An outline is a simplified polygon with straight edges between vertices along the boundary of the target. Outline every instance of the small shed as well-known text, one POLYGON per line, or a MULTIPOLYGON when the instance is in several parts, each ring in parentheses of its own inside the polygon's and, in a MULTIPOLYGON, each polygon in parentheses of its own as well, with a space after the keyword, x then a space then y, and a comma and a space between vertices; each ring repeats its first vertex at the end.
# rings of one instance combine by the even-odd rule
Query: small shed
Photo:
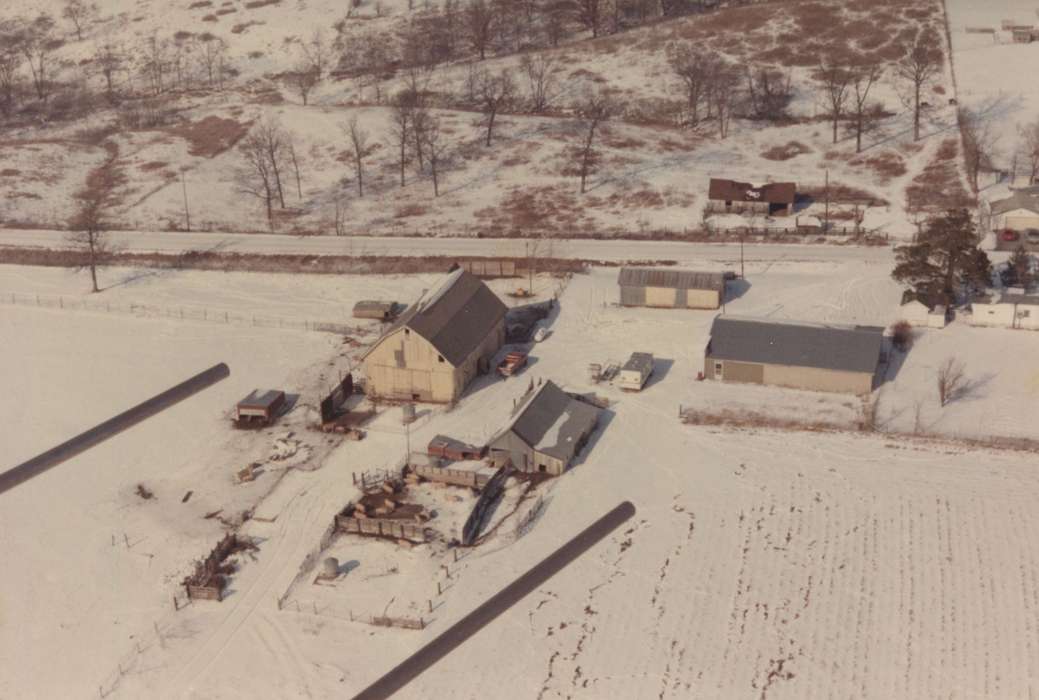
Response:
POLYGON ((363 300, 357 302, 353 309, 353 314, 354 318, 373 319, 383 321, 391 321, 396 317, 399 306, 396 302, 388 301, 363 300))
POLYGON ((927 317, 927 327, 940 329, 946 327, 948 320, 948 308, 944 305, 938 305, 929 311, 927 317))
POLYGON ((624 267, 620 271, 618 278, 621 306, 638 306, 669 308, 718 309, 725 297, 725 278, 723 273, 673 269, 624 267))
POLYGON ((635 351, 621 369, 617 378, 617 384, 621 389, 636 391, 640 391, 653 372, 654 366, 654 359, 653 354, 635 351))
POLYGON ((486 453, 486 447, 471 445, 444 435, 435 435, 427 446, 427 451, 429 455, 457 461, 482 459, 486 453))
POLYGON ((276 390, 257 390, 252 391, 249 395, 236 404, 236 423, 243 425, 247 424, 268 425, 276 420, 280 411, 284 405, 286 398, 284 391, 276 390))
POLYGON ((972 302, 971 326, 999 327, 1017 329, 1039 330, 1039 296, 1016 293, 995 293, 976 297, 972 302))
POLYGON ((769 183, 762 186, 755 186, 749 183, 720 178, 710 178, 708 193, 708 210, 715 213, 756 214, 771 216, 786 216, 792 213, 796 199, 797 187, 795 182, 783 182, 769 183))
POLYGON ((567 393, 551 381, 545 381, 541 386, 529 392, 514 413, 511 422, 489 442, 490 456, 497 467, 510 461, 518 471, 560 475, 568 468, 571 462, 584 446, 597 425, 600 409, 567 393))

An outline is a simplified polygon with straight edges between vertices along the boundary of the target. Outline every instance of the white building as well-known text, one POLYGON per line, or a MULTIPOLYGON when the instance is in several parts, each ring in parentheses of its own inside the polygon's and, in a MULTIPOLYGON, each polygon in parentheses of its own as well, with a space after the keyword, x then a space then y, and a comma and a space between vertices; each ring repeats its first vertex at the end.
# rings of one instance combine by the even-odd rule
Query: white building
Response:
POLYGON ((907 321, 913 326, 919 328, 944 328, 947 324, 947 308, 943 305, 936 306, 932 309, 922 302, 914 299, 901 305, 899 319, 907 321))
POLYGON ((980 326, 1035 330, 1039 330, 1039 295, 996 293, 975 299, 972 303, 971 325, 980 326))

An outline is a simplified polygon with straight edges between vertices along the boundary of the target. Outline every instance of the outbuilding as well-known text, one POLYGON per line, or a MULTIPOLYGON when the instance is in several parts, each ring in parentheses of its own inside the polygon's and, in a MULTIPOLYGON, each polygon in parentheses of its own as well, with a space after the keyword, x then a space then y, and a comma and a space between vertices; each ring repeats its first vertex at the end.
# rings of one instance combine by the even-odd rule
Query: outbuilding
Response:
POLYGON ((710 339, 706 348, 704 374, 706 378, 726 381, 763 384, 815 391, 867 394, 874 388, 883 349, 883 329, 879 327, 823 324, 730 316, 717 316, 712 325, 710 339))
POLYGON ((387 301, 367 300, 357 301, 353 309, 353 316, 356 318, 373 319, 383 321, 390 321, 395 317, 398 306, 397 302, 387 301))
POLYGON ((496 466, 510 462, 519 471, 557 475, 562 474, 585 444, 597 425, 600 409, 572 396, 550 381, 546 381, 527 394, 514 412, 509 424, 489 442, 489 455, 496 466))
POLYGON ((654 358, 652 354, 641 352, 634 352, 619 371, 616 382, 621 389, 632 391, 640 391, 651 376, 654 368, 654 358))
POLYGON ((1039 295, 1034 295, 1019 293, 995 293, 976 297, 972 302, 971 326, 999 327, 1016 329, 1039 330, 1039 295))
POLYGON ((725 298, 725 278, 723 273, 672 269, 624 267, 620 271, 618 278, 621 305, 631 307, 640 306, 669 308, 718 309, 725 298))
POLYGON ((755 186, 749 183, 719 178, 710 178, 707 208, 709 212, 718 213, 752 214, 768 216, 787 216, 793 212, 796 199, 797 187, 795 182, 783 182, 769 183, 762 186, 755 186))
POLYGON ((481 280, 460 268, 451 273, 431 296, 421 299, 406 310, 363 357, 367 378, 367 394, 376 398, 449 403, 460 398, 466 387, 477 374, 489 371, 493 358, 505 341, 505 305, 481 280))

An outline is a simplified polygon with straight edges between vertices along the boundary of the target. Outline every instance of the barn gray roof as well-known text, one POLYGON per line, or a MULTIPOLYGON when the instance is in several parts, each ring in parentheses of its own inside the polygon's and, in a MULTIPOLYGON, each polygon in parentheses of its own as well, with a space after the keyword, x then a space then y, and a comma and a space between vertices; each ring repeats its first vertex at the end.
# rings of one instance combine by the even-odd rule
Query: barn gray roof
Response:
POLYGON ((618 278, 618 284, 623 287, 654 287, 667 288, 723 291, 725 284, 723 273, 672 269, 642 268, 625 267, 620 270, 618 278))
POLYGON ((717 316, 712 325, 708 356, 715 359, 871 373, 875 372, 882 347, 883 329, 879 327, 832 325, 768 320, 733 316, 717 316))
POLYGON ((577 451, 577 445, 581 437, 590 432, 597 422, 599 409, 572 397, 551 381, 545 381, 520 407, 507 431, 510 430, 526 444, 540 452, 568 462, 577 451))
MULTIPOLYGON (((505 305, 481 280, 463 269, 458 269, 451 273, 439 288, 427 299, 421 299, 407 309, 387 331, 385 337, 402 327, 410 329, 428 341, 452 366, 458 366, 479 346, 493 329, 504 317, 507 310, 505 305)), ((377 342, 365 355, 377 346, 377 342)))

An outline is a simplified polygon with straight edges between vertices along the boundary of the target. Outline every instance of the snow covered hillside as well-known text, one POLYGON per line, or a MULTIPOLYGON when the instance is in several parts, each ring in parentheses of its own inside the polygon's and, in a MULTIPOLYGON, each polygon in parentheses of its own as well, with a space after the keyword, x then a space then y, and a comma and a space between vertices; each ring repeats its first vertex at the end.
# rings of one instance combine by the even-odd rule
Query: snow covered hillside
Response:
MULTIPOLYGON (((827 174, 835 193, 830 211, 836 226, 854 230, 855 202, 865 202, 861 229, 897 237, 911 235, 917 213, 936 193, 962 190, 951 81, 947 66, 926 89, 923 139, 914 142, 905 86, 892 69, 921 30, 940 31, 943 17, 938 1, 887 0, 867 5, 843 0, 774 2, 675 18, 596 38, 577 30, 554 46, 496 49, 477 62, 465 53, 415 74, 394 54, 441 11, 430 3, 366 2, 348 18, 341 4, 312 0, 152 3, 104 2, 100 16, 85 27, 82 40, 61 23, 63 77, 84 89, 105 92, 97 50, 115 41, 125 54, 114 90, 125 97, 115 107, 93 97, 73 121, 14 116, 0 145, 0 226, 64 227, 75 212, 77 194, 106 159, 112 157, 119 181, 112 195, 110 218, 114 227, 153 230, 286 231, 304 233, 498 235, 590 233, 640 235, 703 229, 708 178, 717 176, 756 182, 795 179, 806 195, 794 218, 774 223, 752 218, 744 225, 789 227, 818 224, 827 174), (669 46, 684 41, 741 65, 778 69, 792 81, 789 116, 779 121, 737 118, 724 139, 710 118, 694 128, 683 126, 684 93, 668 62, 669 46), (823 94, 814 76, 821 60, 850 61, 877 62, 885 71, 868 99, 884 116, 866 133, 861 154, 847 128, 833 144, 823 94), (442 153, 436 197, 430 165, 416 149, 401 177, 390 98, 408 86, 417 87, 438 122, 442 153), (292 146, 291 166, 285 153, 277 209, 269 223, 248 170, 238 146, 264 124, 281 128, 282 147, 292 146), (586 192, 579 187, 575 164, 588 128, 579 111, 590 92, 610 96, 612 115, 598 130, 586 192), (486 144, 483 110, 473 92, 474 75, 494 77, 510 73, 514 96, 498 114, 491 144, 486 144), (288 77, 318 37, 328 72, 303 104, 288 77), (367 137, 363 197, 358 191, 347 128, 353 118, 367 137), (533 86, 523 60, 549 65, 544 107, 532 112, 533 86), (219 41, 227 79, 213 80, 211 48, 219 41), (167 87, 152 95, 153 64, 166 66, 167 87), (356 63, 380 44, 388 55, 380 66, 356 63)), ((63 2, 16 0, 0 10, 3 17, 29 16, 42 10, 59 16, 63 2)), ((26 90, 30 72, 23 66, 18 74, 26 90)), ((743 74, 733 85, 743 90, 743 74)))

